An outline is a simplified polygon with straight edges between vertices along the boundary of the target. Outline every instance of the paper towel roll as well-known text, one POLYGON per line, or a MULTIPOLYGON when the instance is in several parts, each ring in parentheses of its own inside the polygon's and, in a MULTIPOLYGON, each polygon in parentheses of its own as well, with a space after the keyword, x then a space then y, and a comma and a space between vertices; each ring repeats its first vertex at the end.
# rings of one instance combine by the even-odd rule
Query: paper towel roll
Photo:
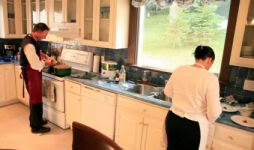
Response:
POLYGON ((99 55, 95 55, 93 61, 93 72, 94 72, 98 73, 99 71, 100 57, 99 55))

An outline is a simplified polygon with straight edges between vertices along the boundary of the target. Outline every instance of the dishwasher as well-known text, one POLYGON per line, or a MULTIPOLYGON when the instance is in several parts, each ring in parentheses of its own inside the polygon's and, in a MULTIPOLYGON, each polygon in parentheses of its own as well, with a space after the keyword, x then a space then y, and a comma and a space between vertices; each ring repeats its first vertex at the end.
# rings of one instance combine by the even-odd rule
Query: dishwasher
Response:
POLYGON ((107 136, 113 140, 114 138, 114 133, 116 106, 116 94, 85 85, 82 85, 82 92, 81 113, 81 123, 86 125, 102 133, 107 136))

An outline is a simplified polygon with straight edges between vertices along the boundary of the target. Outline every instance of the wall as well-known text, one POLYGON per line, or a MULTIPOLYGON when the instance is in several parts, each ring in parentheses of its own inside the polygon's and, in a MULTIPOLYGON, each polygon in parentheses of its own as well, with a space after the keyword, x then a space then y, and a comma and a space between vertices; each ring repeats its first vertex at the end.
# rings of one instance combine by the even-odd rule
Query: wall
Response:
MULTIPOLYGON (((243 87, 245 79, 254 80, 254 69, 235 66, 232 67, 230 78, 230 85, 226 86, 224 85, 220 85, 220 94, 222 97, 226 96, 233 95, 235 99, 239 101, 239 103, 245 103, 254 102, 254 92, 245 90, 243 90, 243 87)), ((45 54, 49 45, 52 50, 57 49, 61 51, 64 48, 75 49, 92 52, 98 55, 105 56, 105 60, 110 60, 118 62, 118 69, 120 69, 121 65, 126 64, 127 61, 128 49, 112 49, 102 48, 80 45, 79 40, 72 40, 74 41, 54 42, 48 42, 44 41, 38 42, 40 46, 45 54)), ((164 80, 159 77, 162 76, 166 80, 170 79, 170 74, 164 74, 156 72, 147 72, 148 78, 148 84, 159 86, 164 86, 165 84, 164 80)), ((125 67, 127 80, 138 80, 140 81, 143 74, 145 70, 141 69, 133 68, 129 67, 125 67)), ((0 52, 3 48, 4 44, 12 44, 16 45, 16 50, 21 46, 22 39, 0 39, 0 52)))

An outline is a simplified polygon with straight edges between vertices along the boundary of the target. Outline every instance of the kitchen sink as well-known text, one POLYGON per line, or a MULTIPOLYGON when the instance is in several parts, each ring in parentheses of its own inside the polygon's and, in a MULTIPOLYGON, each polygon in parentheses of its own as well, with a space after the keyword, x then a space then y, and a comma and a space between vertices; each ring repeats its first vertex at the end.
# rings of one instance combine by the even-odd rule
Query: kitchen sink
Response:
POLYGON ((158 99, 165 101, 166 101, 170 102, 170 98, 164 94, 164 87, 155 87, 150 85, 142 84, 138 84, 130 87, 128 87, 122 90, 129 92, 142 95, 142 96, 146 96, 158 99))

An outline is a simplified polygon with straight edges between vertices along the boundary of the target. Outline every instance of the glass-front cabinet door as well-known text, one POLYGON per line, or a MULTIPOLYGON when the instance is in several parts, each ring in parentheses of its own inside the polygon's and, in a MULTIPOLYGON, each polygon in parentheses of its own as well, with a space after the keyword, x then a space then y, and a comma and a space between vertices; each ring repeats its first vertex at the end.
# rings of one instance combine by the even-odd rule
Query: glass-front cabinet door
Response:
POLYGON ((112 19, 111 19, 113 15, 112 16, 112 11, 111 7, 113 2, 110 1, 112 0, 98 0, 97 11, 97 15, 98 21, 97 19, 96 33, 97 35, 95 41, 96 39, 96 45, 104 45, 108 43, 111 43, 112 37, 112 19))
POLYGON ((21 32, 23 36, 27 34, 28 34, 28 17, 27 13, 28 15, 27 10, 28 10, 27 8, 27 4, 28 6, 27 0, 21 0, 21 6, 20 4, 21 8, 20 6, 21 10, 21 32))
POLYGON ((18 25, 18 1, 16 0, 6 0, 5 2, 7 3, 3 3, 4 7, 3 8, 5 13, 4 16, 5 22, 4 20, 5 25, 5 29, 6 37, 16 37, 20 36, 18 25))
POLYGON ((79 26, 79 0, 52 0, 51 3, 52 6, 51 7, 50 15, 52 15, 51 18, 52 26, 59 27, 59 26, 74 27, 79 26))
POLYGON ((48 0, 29 0, 29 13, 30 19, 29 18, 30 30, 29 32, 31 33, 32 32, 35 25, 36 24, 41 23, 39 22, 44 23, 48 25, 47 16, 47 4, 48 0))
POLYGON ((241 0, 240 2, 238 15, 235 32, 233 44, 230 61, 230 65, 234 65, 246 67, 254 68, 254 8, 254 0, 241 0))
POLYGON ((80 16, 84 16, 84 18, 81 18, 82 22, 82 31, 81 36, 82 40, 86 41, 86 43, 91 45, 92 44, 94 43, 95 35, 95 27, 94 29, 95 21, 95 5, 95 1, 91 0, 84 0, 83 4, 82 2, 82 8, 80 9, 84 12, 81 12, 85 14, 80 16))

